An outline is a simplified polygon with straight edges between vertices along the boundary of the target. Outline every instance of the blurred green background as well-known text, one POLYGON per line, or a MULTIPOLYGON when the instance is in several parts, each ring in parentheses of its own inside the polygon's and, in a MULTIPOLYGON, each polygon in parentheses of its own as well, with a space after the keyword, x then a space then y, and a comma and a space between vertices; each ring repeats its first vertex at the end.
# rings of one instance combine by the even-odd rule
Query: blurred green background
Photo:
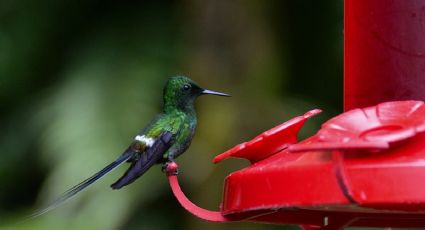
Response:
MULTIPOLYGON (((124 150, 137 132, 162 108, 162 86, 170 75, 185 74, 206 88, 232 94, 233 98, 201 97, 197 102, 199 125, 190 149, 178 159, 181 169, 181 181, 183 189, 190 198, 202 207, 217 210, 221 200, 223 181, 226 175, 247 165, 246 161, 234 159, 213 166, 211 161, 214 156, 274 126, 314 108, 321 108, 325 112, 310 121, 302 132, 302 137, 312 135, 324 121, 342 111, 342 77, 343 1, 288 1, 241 0, 237 1, 101 1, 95 0, 73 1, 40 0, 36 1, 0 0, 0 9, 0 227, 16 221, 37 208, 42 207, 70 187, 86 178, 113 160, 124 150)), ((199 220, 182 209, 171 193, 163 174, 158 166, 153 168, 135 183, 118 191, 110 190, 109 185, 122 174, 126 167, 121 167, 75 198, 46 215, 12 228, 31 229, 242 229, 283 229, 279 226, 245 223, 219 224, 199 220)))

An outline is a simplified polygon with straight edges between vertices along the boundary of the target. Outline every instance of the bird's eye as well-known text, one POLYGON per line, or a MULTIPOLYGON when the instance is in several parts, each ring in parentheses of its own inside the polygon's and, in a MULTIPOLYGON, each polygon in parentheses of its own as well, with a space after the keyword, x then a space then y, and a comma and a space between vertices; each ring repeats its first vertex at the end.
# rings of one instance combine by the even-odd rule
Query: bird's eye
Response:
POLYGON ((181 88, 185 91, 187 91, 192 87, 188 84, 183 85, 183 88, 181 88))

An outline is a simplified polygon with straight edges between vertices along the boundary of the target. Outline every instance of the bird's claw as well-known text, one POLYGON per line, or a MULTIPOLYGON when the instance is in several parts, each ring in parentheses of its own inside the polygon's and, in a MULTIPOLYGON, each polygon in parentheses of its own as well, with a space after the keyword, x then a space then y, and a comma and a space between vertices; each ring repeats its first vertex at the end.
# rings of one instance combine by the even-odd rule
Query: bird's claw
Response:
POLYGON ((172 161, 167 161, 167 162, 163 164, 162 169, 162 171, 166 173, 167 176, 176 175, 180 174, 179 173, 178 166, 176 162, 172 161))

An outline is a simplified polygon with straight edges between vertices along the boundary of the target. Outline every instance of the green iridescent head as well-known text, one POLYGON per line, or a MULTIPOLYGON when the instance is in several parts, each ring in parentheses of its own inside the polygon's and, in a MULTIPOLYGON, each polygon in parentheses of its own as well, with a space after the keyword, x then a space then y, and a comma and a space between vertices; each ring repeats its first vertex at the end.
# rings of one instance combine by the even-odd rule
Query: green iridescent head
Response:
POLYGON ((207 94, 222 96, 230 96, 230 95, 222 93, 204 89, 196 84, 195 82, 188 78, 184 76, 176 76, 170 78, 167 82, 164 88, 163 94, 164 100, 164 110, 166 111, 172 109, 179 109, 183 110, 193 108, 193 104, 196 98, 202 95, 207 94))

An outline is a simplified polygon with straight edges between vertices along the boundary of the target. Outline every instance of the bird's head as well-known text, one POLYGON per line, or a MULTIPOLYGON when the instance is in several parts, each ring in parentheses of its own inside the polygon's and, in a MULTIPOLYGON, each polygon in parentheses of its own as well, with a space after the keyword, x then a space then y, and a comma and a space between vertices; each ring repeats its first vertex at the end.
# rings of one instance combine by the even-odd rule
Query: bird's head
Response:
POLYGON ((208 94, 212 95, 223 96, 231 96, 224 93, 217 92, 210 90, 204 89, 197 85, 195 82, 188 78, 183 76, 177 76, 175 77, 171 77, 167 82, 164 88, 163 96, 164 98, 164 104, 165 110, 172 109, 189 109, 193 107, 193 104, 196 98, 202 95, 208 94))

